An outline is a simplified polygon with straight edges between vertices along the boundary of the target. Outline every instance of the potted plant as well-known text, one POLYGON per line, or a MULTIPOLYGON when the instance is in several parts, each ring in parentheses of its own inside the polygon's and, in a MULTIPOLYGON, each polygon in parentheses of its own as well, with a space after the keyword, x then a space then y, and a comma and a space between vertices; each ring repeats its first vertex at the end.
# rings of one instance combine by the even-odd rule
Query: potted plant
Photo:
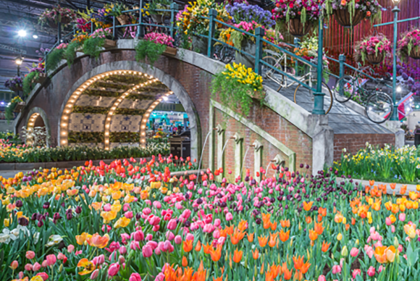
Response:
POLYGON ((245 2, 241 3, 235 2, 236 3, 226 5, 226 9, 229 14, 232 18, 233 23, 239 23, 243 21, 247 22, 254 21, 263 26, 267 28, 273 28, 276 23, 274 19, 272 19, 273 16, 271 12, 262 8, 257 5, 250 5, 245 2))
POLYGON ((272 11, 273 15, 273 19, 275 19, 280 26, 286 24, 288 28, 288 32, 292 35, 296 37, 301 37, 309 33, 313 26, 317 24, 320 16, 320 12, 319 5, 323 5, 322 4, 324 0, 319 1, 311 0, 304 1, 300 0, 276 0, 276 7, 272 11))
POLYGON ((127 13, 123 13, 123 11, 129 10, 127 6, 124 4, 120 2, 115 2, 117 3, 106 4, 104 7, 105 11, 109 11, 109 14, 115 17, 121 25, 126 25, 131 23, 130 19, 130 15, 127 13))
MULTIPOLYGON (((218 13, 216 18, 220 21, 226 22, 231 19, 231 17, 226 10, 222 4, 218 4, 213 0, 199 0, 193 3, 191 7, 187 6, 177 14, 176 18, 177 24, 180 30, 180 34, 190 37, 192 37, 192 49, 202 54, 207 54, 208 42, 208 38, 199 36, 193 34, 196 33, 202 35, 208 35, 209 24, 209 20, 203 20, 203 17, 208 17, 210 9, 215 9, 218 13)), ((219 33, 221 28, 223 27, 219 22, 216 26, 216 33, 219 33)))
POLYGON ((412 29, 414 30, 408 32, 402 36, 402 37, 398 42, 398 52, 401 57, 402 61, 403 60, 407 59, 407 57, 410 57, 414 59, 420 59, 420 29, 412 29))
POLYGON ((378 2, 378 0, 325 0, 325 9, 328 16, 334 15, 337 22, 342 26, 346 28, 354 27, 366 18, 372 21, 377 21, 381 19, 382 14, 381 10, 381 6, 378 2))
POLYGON ((379 34, 375 36, 371 36, 367 37, 359 42, 355 46, 355 50, 354 54, 356 62, 362 60, 364 64, 366 60, 372 64, 377 64, 381 63, 386 56, 391 56, 391 43, 384 34, 379 34))
POLYGON ((225 65, 225 70, 216 74, 211 84, 211 90, 213 95, 218 95, 222 104, 230 105, 235 110, 239 108, 243 116, 248 116, 252 105, 252 98, 260 100, 261 104, 265 97, 265 93, 262 86, 262 77, 254 72, 251 68, 247 68, 242 64, 233 63, 225 65))
POLYGON ((170 13, 169 12, 159 11, 156 10, 166 10, 170 9, 170 4, 173 2, 169 0, 152 0, 148 5, 147 9, 154 23, 158 24, 162 24, 167 17, 170 13))
POLYGON ((144 40, 139 41, 135 48, 136 52, 136 60, 138 61, 148 59, 149 63, 153 66, 159 57, 163 54, 171 56, 175 56, 177 52, 177 49, 173 47, 173 43, 174 39, 168 35, 160 33, 153 32, 145 35, 144 40))
POLYGON ((63 25, 66 25, 76 20, 76 14, 73 10, 68 8, 62 7, 59 5, 56 6, 51 9, 45 9, 43 13, 39 16, 39 21, 42 25, 46 23, 52 28, 57 28, 59 22, 63 25))
POLYGON ((18 92, 16 91, 21 91, 23 86, 23 81, 21 77, 20 76, 16 76, 13 78, 11 78, 5 81, 4 85, 7 89, 8 88, 13 91, 18 92))
POLYGON ((9 113, 6 113, 6 116, 7 120, 11 120, 13 117, 13 112, 19 113, 25 106, 26 105, 23 101, 18 95, 11 100, 10 104, 7 108, 6 111, 9 111, 9 113))
MULTIPOLYGON (((87 21, 92 20, 90 21, 96 25, 94 26, 105 28, 112 27, 113 23, 113 19, 111 13, 112 9, 108 8, 109 9, 101 8, 103 9, 98 9, 96 13, 92 8, 91 10, 87 9, 86 13, 84 12, 79 12, 80 15, 87 21)), ((84 30, 82 29, 83 32, 90 32, 90 29, 86 29, 84 30)))

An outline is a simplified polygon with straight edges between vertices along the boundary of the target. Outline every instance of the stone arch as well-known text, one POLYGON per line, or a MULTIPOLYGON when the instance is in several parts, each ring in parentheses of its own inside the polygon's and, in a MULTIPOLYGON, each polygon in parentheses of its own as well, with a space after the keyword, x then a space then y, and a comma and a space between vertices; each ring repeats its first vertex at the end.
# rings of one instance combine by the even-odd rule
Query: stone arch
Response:
MULTIPOLYGON (((68 145, 67 136, 68 138, 68 122, 71 109, 74 105, 81 94, 88 86, 96 81, 99 77, 116 73, 134 73, 138 74, 142 73, 159 81, 167 87, 171 92, 177 96, 184 108, 190 121, 191 139, 191 155, 192 159, 197 159, 199 154, 199 148, 201 145, 201 130, 200 123, 197 111, 188 93, 178 80, 156 67, 151 67, 147 65, 133 61, 118 61, 116 62, 111 62, 100 65, 88 72, 82 75, 73 85, 67 93, 61 106, 58 123, 58 145, 68 145)), ((106 124, 109 128, 110 117, 108 115, 105 122, 104 133, 106 132, 106 124)), ((156 106, 160 101, 158 102, 152 103, 156 106)), ((140 135, 145 132, 141 130, 140 135)), ((144 117, 148 117, 148 112, 144 117)))
MULTIPOLYGON (((49 143, 51 136, 51 132, 49 122, 47 116, 45 112, 42 108, 37 107, 33 107, 29 112, 27 116, 26 122, 25 122, 27 131, 28 130, 34 130, 34 129, 41 120, 42 124, 43 126, 44 124, 47 133, 46 140, 47 147, 49 147, 50 143, 49 143)), ((25 144, 30 144, 27 139, 25 144)))

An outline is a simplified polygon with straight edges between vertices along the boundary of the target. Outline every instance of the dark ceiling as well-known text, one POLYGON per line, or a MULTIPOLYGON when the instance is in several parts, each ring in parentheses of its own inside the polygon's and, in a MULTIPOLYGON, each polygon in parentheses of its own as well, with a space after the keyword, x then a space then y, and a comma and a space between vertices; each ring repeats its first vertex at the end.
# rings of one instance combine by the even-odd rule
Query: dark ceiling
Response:
MULTIPOLYGON (((32 68, 32 64, 38 62, 39 56, 36 51, 42 48, 50 48, 56 41, 57 30, 37 25, 39 16, 46 8, 50 8, 58 3, 62 6, 82 11, 89 7, 96 9, 102 8, 105 3, 116 1, 86 0, 61 0, 57 1, 17 0, 0 0, 0 91, 8 90, 4 86, 4 82, 8 79, 17 75, 17 66, 14 61, 20 52, 24 58, 24 62, 21 68, 21 73, 28 73, 27 68, 32 68), (22 38, 18 36, 18 31, 22 29, 27 31, 26 37, 22 38), (39 36, 35 39, 32 35, 39 36)), ((140 1, 126 0, 125 3, 130 6, 139 6, 140 1)), ((250 2, 255 4, 259 4, 271 1, 269 0, 255 0, 250 2)), ((175 0, 179 4, 185 4, 189 0, 175 0)))

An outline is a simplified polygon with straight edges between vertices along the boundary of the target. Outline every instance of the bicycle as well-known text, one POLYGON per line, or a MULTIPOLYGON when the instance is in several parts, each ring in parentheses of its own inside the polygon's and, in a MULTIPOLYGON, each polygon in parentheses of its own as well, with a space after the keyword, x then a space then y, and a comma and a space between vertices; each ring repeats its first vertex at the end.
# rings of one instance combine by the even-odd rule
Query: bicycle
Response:
MULTIPOLYGON (((305 65, 309 67, 309 71, 305 74, 299 77, 294 75, 296 74, 294 67, 288 66, 288 59, 286 53, 279 54, 270 50, 264 50, 264 52, 270 54, 263 57, 263 61, 272 66, 272 68, 262 63, 262 76, 265 80, 267 78, 273 81, 279 85, 278 92, 283 88, 287 88, 295 84, 298 84, 295 90, 294 95, 294 102, 297 103, 297 97, 300 87, 302 86, 309 92, 304 92, 300 94, 310 98, 314 101, 314 96, 311 90, 316 87, 317 84, 316 73, 315 76, 312 70, 312 66, 303 62, 305 65), (294 76, 297 81, 290 78, 291 82, 288 82, 288 78, 287 74, 294 76), (303 86, 304 83, 310 87, 303 86)), ((331 91, 327 84, 323 80, 322 85, 326 88, 329 95, 326 100, 327 107, 326 114, 328 114, 332 107, 333 103, 333 96, 331 91)))
POLYGON ((340 78, 333 89, 335 99, 341 103, 345 103, 351 99, 355 99, 356 95, 359 98, 358 102, 365 105, 365 113, 369 120, 375 123, 380 124, 388 120, 392 115, 394 108, 393 102, 390 96, 382 90, 386 87, 387 83, 392 81, 389 76, 385 78, 376 79, 376 86, 372 89, 367 89, 366 85, 369 79, 363 79, 363 71, 368 71, 373 74, 373 70, 369 66, 361 67, 361 64, 358 64, 358 71, 354 71, 353 75, 346 75, 340 78))

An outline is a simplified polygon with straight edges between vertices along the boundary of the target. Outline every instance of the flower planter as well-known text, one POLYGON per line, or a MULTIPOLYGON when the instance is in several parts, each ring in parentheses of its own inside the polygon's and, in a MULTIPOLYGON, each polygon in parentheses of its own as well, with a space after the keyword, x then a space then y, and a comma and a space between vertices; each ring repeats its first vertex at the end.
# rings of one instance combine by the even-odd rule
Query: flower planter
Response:
MULTIPOLYGON (((247 55, 243 54, 240 52, 235 52, 235 59, 236 63, 240 63, 244 65, 248 68, 250 68, 254 69, 255 67, 255 59, 250 57, 247 55)), ((242 47, 241 49, 245 52, 252 55, 255 55, 256 51, 256 47, 255 43, 249 40, 247 40, 242 42, 242 47)))
POLYGON ((409 54, 408 54, 408 50, 406 51, 408 55, 411 58, 416 60, 420 59, 420 47, 418 46, 417 46, 413 48, 409 54))
POLYGON ((375 54, 369 54, 366 56, 366 60, 370 63, 375 65, 381 63, 383 61, 385 53, 381 53, 377 55, 375 54))
POLYGON ((20 86, 14 86, 16 87, 11 87, 10 89, 15 92, 21 91, 24 89, 20 86))
POLYGON ((65 18, 61 18, 61 24, 65 24, 63 25, 68 24, 71 22, 71 19, 68 17, 63 17, 65 18))
POLYGON ((266 94, 264 90, 259 90, 261 91, 249 91, 248 93, 251 98, 258 100, 263 100, 265 98, 266 94))
POLYGON ((342 26, 346 28, 350 28, 355 26, 357 25, 363 20, 364 16, 364 12, 361 10, 356 10, 355 14, 353 15, 352 22, 351 20, 349 11, 346 9, 340 9, 338 10, 334 10, 333 14, 334 14, 336 21, 342 26))
POLYGON ((39 75, 37 79, 36 78, 35 83, 39 83, 41 84, 45 82, 47 78, 47 74, 45 73, 39 73, 39 75))
POLYGON ((173 48, 173 47, 166 46, 166 48, 164 52, 163 51, 163 55, 170 56, 176 56, 177 52, 177 48, 173 48))
POLYGON ((14 112, 19 113, 20 113, 23 108, 25 107, 26 103, 24 102, 21 102, 17 103, 14 109, 14 112))
POLYGON ((170 19, 164 14, 154 14, 156 15, 151 15, 151 17, 154 23, 159 24, 163 24, 166 19, 170 19))
POLYGON ((48 19, 47 22, 50 28, 57 28, 58 26, 58 22, 57 24, 54 20, 48 19))
POLYGON ((208 39, 206 38, 193 35, 192 38, 192 50, 205 55, 207 54, 208 44, 208 39))
POLYGON ((121 25, 125 25, 130 24, 130 17, 128 15, 124 14, 121 15, 116 17, 118 21, 120 24, 121 25))
POLYGON ((108 39, 105 39, 104 46, 104 48, 111 48, 116 47, 116 41, 108 39))
POLYGON ((312 25, 310 22, 306 22, 304 26, 299 18, 293 18, 295 19, 291 19, 288 23, 288 29, 289 33, 295 37, 301 37, 309 33, 312 27, 312 25))

